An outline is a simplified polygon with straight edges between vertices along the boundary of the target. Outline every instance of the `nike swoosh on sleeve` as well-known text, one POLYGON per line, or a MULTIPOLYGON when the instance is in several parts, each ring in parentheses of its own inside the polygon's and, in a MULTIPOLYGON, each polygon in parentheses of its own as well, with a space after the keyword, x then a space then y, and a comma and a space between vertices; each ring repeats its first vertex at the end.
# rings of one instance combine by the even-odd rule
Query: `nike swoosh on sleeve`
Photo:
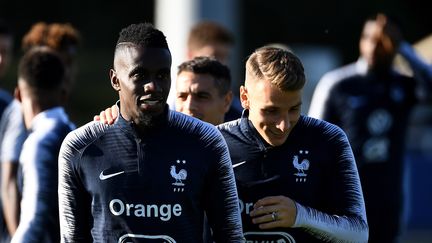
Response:
POLYGON ((99 176, 100 181, 101 180, 105 180, 110 178, 124 173, 124 171, 122 171, 110 174, 104 175, 104 173, 103 175, 104 171, 102 171, 99 176))

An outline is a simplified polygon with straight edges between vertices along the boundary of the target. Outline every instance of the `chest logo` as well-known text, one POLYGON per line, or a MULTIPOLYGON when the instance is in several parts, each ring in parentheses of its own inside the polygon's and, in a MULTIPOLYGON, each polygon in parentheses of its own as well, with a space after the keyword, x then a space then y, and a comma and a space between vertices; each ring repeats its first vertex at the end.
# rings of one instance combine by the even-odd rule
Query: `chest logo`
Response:
POLYGON ((121 171, 114 173, 108 174, 104 174, 104 171, 102 171, 99 176, 100 181, 101 180, 105 180, 110 178, 124 173, 126 171, 121 171))
MULTIPOLYGON (((309 168, 310 164, 309 160, 305 158, 300 161, 302 162, 299 162, 299 155, 294 155, 293 160, 293 166, 297 169, 297 173, 295 173, 293 174, 297 176, 296 178, 296 182, 304 182, 306 181, 307 173, 305 173, 309 168)), ((307 151, 300 150, 299 153, 307 155, 310 152, 306 150, 307 151)))
MULTIPOLYGON (((174 188, 174 191, 184 191, 184 188, 183 188, 185 185, 184 181, 186 180, 187 176, 187 171, 184 169, 179 169, 177 172, 176 165, 172 165, 170 168, 170 173, 171 177, 176 181, 171 184, 177 187, 174 188)), ((177 165, 186 164, 186 161, 184 160, 177 160, 176 163, 177 165)))

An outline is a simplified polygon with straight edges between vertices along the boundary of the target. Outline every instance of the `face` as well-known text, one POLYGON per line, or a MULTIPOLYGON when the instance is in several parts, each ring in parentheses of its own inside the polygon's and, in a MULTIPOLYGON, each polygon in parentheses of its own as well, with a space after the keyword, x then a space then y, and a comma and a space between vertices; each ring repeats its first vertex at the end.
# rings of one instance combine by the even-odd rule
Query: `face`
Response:
POLYGON ((283 144, 287 139, 292 129, 298 121, 300 116, 302 91, 280 91, 277 87, 272 85, 269 81, 263 80, 257 80, 246 73, 246 87, 242 86, 240 89, 240 97, 244 108, 249 109, 249 119, 262 137, 266 142, 273 146, 278 146, 283 144))
POLYGON ((140 126, 150 126, 158 122, 156 118, 163 114, 168 96, 171 81, 170 77, 171 57, 169 50, 161 48, 145 48, 133 45, 130 45, 116 52, 114 63, 114 68, 110 72, 111 81, 113 88, 119 92, 120 104, 120 111, 122 115, 126 120, 131 121, 140 126))
POLYGON ((388 34, 385 33, 383 24, 379 23, 376 21, 369 21, 365 24, 360 41, 360 52, 361 56, 365 59, 369 67, 374 68, 388 67, 391 65, 394 56, 396 52, 396 48, 388 34))
POLYGON ((2 77, 5 73, 10 62, 13 46, 13 41, 11 37, 10 36, 0 35, 0 77, 2 77))
POLYGON ((226 65, 228 64, 230 56, 230 51, 231 47, 225 44, 221 44, 219 43, 220 44, 215 44, 207 45, 201 48, 195 50, 190 53, 189 59, 193 59, 195 57, 202 56, 206 56, 213 57, 217 60, 226 65))
POLYGON ((188 71, 184 71, 177 76, 176 87, 177 92, 176 99, 176 105, 175 103, 176 110, 183 113, 197 118, 215 125, 219 124, 223 122, 225 113, 228 111, 232 98, 232 93, 228 93, 227 95, 221 97, 217 88, 213 77, 208 74, 197 74, 188 71))

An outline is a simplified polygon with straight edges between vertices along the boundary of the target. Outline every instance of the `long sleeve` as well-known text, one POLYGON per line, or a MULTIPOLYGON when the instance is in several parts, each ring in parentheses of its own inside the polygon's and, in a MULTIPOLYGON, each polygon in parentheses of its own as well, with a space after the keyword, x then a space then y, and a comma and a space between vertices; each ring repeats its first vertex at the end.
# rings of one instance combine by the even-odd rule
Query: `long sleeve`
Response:
POLYGON ((74 148, 74 143, 71 138, 73 134, 69 134, 64 141, 61 148, 59 156, 59 184, 58 188, 59 198, 59 205, 61 237, 61 242, 92 242, 92 238, 90 234, 91 230, 90 226, 91 224, 90 207, 91 203, 90 198, 87 194, 78 178, 78 173, 74 167, 74 163, 80 156, 79 151, 74 148))
POLYGON ((402 42, 399 48, 399 52, 405 59, 413 71, 414 77, 420 84, 419 90, 421 99, 432 96, 432 65, 423 60, 416 52, 410 44, 406 42, 402 42))
POLYGON ((296 221, 293 227, 301 227, 316 237, 323 240, 333 242, 367 242, 368 238, 368 228, 364 200, 359 177, 354 157, 346 136, 340 129, 335 127, 332 131, 335 135, 333 139, 334 141, 334 150, 336 154, 337 162, 335 163, 334 174, 335 179, 333 183, 332 195, 327 195, 334 199, 333 203, 338 212, 331 215, 306 206, 296 203, 297 211, 296 221))
POLYGON ((235 180, 231 160, 229 156, 228 149, 224 140, 220 137, 218 144, 216 154, 218 154, 219 160, 216 166, 215 172, 209 182, 210 187, 207 191, 207 195, 206 202, 208 205, 206 212, 213 230, 213 235, 215 242, 243 242, 245 241, 243 237, 237 190, 235 184, 235 180))

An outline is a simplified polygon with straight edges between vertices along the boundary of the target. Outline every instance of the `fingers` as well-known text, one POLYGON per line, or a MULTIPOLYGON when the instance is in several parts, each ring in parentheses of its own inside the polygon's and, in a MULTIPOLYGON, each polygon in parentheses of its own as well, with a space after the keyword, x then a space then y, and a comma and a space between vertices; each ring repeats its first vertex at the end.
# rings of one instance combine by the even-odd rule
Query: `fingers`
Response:
POLYGON ((256 208, 250 212, 250 216, 253 217, 257 217, 262 216, 271 215, 272 212, 276 212, 280 209, 279 205, 275 205, 271 206, 264 206, 257 208, 256 208))
POLYGON ((99 115, 95 115, 93 119, 95 121, 99 121, 102 123, 111 125, 112 124, 113 124, 118 116, 119 110, 116 104, 111 107, 107 108, 103 111, 101 111, 99 115))
POLYGON ((258 208, 264 206, 276 204, 280 203, 283 199, 285 197, 281 196, 268 196, 270 197, 266 197, 259 200, 254 204, 254 208, 258 208))
POLYGON ((257 224, 262 229, 266 229, 278 227, 290 227, 294 224, 297 212, 295 202, 291 199, 287 197, 283 196, 271 196, 259 200, 255 203, 254 208, 250 213, 252 219, 252 223, 257 224))

